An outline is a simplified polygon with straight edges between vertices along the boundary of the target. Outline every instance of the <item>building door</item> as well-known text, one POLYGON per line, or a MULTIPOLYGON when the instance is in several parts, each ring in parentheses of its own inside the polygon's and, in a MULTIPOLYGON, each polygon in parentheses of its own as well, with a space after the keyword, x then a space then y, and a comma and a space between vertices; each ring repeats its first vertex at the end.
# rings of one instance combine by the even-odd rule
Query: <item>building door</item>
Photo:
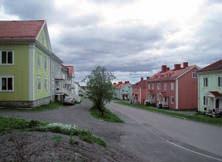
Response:
POLYGON ((220 107, 219 103, 219 99, 216 99, 216 103, 215 108, 218 109, 219 109, 219 105, 220 107))

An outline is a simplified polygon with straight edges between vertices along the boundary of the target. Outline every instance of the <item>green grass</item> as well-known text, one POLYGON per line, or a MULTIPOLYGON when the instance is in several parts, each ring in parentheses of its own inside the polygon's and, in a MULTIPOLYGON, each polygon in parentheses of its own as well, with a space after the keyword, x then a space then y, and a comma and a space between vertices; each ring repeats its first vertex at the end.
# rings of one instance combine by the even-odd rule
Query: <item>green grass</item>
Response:
POLYGON ((48 123, 34 120, 29 121, 27 120, 14 118, 4 117, 0 117, 0 133, 6 133, 11 130, 17 129, 20 130, 33 131, 50 132, 63 134, 68 135, 77 136, 82 140, 89 143, 95 143, 100 145, 104 147, 106 147, 106 143, 100 138, 94 135, 90 132, 87 130, 76 128, 67 129, 62 127, 56 126, 52 127, 48 127, 48 123))
POLYGON ((53 102, 46 105, 42 105, 31 109, 24 110, 23 108, 23 111, 36 111, 37 112, 42 111, 53 110, 58 108, 61 107, 62 104, 58 102, 53 102))
POLYGON ((36 127, 45 125, 47 124, 46 122, 42 122, 33 120, 29 121, 22 119, 13 118, 7 117, 0 117, 0 133, 6 132, 11 130, 14 129, 24 129, 36 127))
POLYGON ((102 112, 97 111, 99 110, 97 109, 93 107, 93 108, 90 109, 90 114, 94 117, 98 119, 100 119, 108 122, 123 123, 123 120, 122 120, 115 114, 109 110, 107 109, 106 108, 103 117, 101 113, 102 112))
POLYGON ((57 102, 53 102, 45 105, 42 105, 37 107, 31 108, 17 108, 19 109, 5 108, 1 110, 3 111, 5 110, 10 111, 17 111, 32 112, 36 112, 45 111, 57 109, 61 107, 62 105, 61 103, 57 102))
POLYGON ((131 104, 124 101, 117 100, 113 102, 134 108, 137 108, 153 112, 156 112, 168 115, 174 117, 178 118, 183 119, 191 120, 201 122, 215 125, 220 126, 222 126, 222 118, 215 118, 211 117, 198 113, 191 114, 187 114, 171 110, 164 109, 160 109, 153 107, 144 105, 136 104, 131 104))

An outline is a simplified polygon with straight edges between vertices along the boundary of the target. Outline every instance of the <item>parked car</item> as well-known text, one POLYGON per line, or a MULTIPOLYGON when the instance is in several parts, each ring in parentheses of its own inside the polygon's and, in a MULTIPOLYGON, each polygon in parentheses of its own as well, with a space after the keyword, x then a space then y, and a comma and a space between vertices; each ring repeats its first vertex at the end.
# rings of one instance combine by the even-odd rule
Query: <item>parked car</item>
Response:
POLYGON ((65 96, 64 101, 63 103, 66 104, 70 104, 71 105, 75 104, 75 100, 74 97, 70 96, 65 96))

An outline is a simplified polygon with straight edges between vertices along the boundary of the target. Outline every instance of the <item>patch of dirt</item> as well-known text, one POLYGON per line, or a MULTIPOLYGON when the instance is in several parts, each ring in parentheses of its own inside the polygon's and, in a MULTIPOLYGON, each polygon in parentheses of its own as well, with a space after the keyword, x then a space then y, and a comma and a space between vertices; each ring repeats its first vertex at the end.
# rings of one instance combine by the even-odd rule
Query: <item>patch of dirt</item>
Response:
POLYGON ((48 161, 77 162, 126 162, 135 161, 134 157, 131 156, 112 149, 107 146, 109 148, 105 148, 96 144, 89 144, 81 140, 77 137, 73 137, 74 141, 70 144, 70 137, 65 135, 47 132, 27 132, 13 131, 13 132, 6 134, 0 136, 0 161, 4 162, 8 161, 23 162, 33 162, 39 161, 44 162, 48 161))

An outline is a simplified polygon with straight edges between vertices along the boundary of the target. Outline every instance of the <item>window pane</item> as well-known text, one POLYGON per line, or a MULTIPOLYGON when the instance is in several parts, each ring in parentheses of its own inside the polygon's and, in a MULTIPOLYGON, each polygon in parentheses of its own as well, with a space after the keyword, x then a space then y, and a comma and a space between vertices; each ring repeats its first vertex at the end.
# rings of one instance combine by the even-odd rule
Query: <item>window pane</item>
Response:
POLYGON ((9 51, 8 54, 8 64, 12 64, 13 62, 13 56, 12 51, 9 51))
POLYGON ((6 64, 7 63, 6 60, 6 51, 2 51, 2 64, 6 64))
POLYGON ((2 90, 6 90, 6 78, 2 78, 2 90))
POLYGON ((12 78, 8 78, 8 90, 13 90, 13 79, 12 78))

